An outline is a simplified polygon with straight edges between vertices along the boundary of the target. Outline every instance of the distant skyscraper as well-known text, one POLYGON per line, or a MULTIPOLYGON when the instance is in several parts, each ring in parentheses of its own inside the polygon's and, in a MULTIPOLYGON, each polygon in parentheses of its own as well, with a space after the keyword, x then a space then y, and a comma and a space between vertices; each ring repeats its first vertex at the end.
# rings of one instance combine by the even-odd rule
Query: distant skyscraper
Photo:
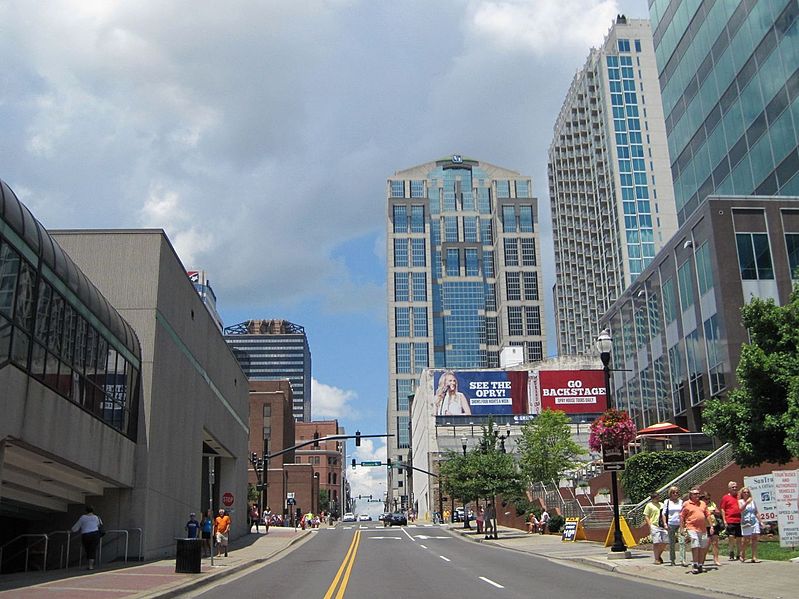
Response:
POLYGON ((736 0, 692 2, 650 0, 650 13, 661 88, 678 217, 681 225, 708 195, 799 195, 799 148, 799 25, 799 3, 795 0, 736 0))
MULTIPOLYGON (((391 459, 406 459, 410 444, 408 400, 423 369, 429 367, 464 369, 498 367, 500 350, 506 346, 523 346, 527 362, 542 360, 545 344, 538 237, 538 208, 530 177, 486 163, 455 155, 398 172, 387 181, 388 298, 390 387, 387 413, 389 438, 388 451, 391 459)), ((401 498, 407 495, 396 480, 392 492, 401 498)))
POLYGON ((223 328, 223 323, 217 309, 217 301, 216 296, 211 286, 210 281, 207 276, 206 271, 197 269, 188 269, 186 273, 214 321, 221 332, 223 328))
POLYGON ((304 328, 300 326, 284 320, 250 320, 224 329, 224 337, 237 359, 248 380, 264 380, 287 379, 291 382, 293 395, 293 415, 296 420, 307 422, 311 420, 311 354, 304 328))
POLYGON ((555 125, 553 141, 550 146, 548 171, 555 254, 556 282, 554 294, 559 355, 581 354, 593 348, 600 318, 621 293, 646 267, 677 228, 673 190, 671 183, 662 108, 649 21, 622 18, 616 20, 601 48, 592 50, 584 66, 575 76, 555 125))

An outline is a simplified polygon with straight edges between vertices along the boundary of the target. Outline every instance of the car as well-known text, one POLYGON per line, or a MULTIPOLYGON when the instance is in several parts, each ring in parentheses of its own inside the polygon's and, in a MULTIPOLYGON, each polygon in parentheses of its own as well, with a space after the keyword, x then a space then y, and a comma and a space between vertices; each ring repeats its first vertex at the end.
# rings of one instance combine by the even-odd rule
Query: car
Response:
POLYGON ((360 514, 358 517, 358 521, 372 521, 372 517, 370 515, 366 514, 360 514))
POLYGON ((342 522, 355 522, 357 521, 356 516, 352 513, 348 512, 343 515, 342 522))
POLYGON ((407 525, 407 518, 404 513, 398 512, 390 514, 386 516, 389 526, 400 525, 407 525))
MULTIPOLYGON (((464 522, 464 511, 463 507, 457 507, 454 512, 452 516, 452 522, 464 522)), ((469 509, 469 521, 473 521, 475 518, 473 511, 469 509)))

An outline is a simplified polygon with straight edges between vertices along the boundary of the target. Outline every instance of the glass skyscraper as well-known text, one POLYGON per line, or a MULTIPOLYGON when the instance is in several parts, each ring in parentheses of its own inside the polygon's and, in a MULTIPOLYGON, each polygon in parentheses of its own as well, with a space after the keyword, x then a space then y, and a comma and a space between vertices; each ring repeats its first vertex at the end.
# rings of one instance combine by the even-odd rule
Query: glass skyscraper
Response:
MULTIPOLYGON (((387 414, 389 438, 388 449, 391 459, 406 459, 409 446, 409 398, 424 367, 464 369, 500 367, 500 350, 506 346, 522 346, 527 362, 542 360, 546 337, 542 323, 543 301, 538 232, 538 208, 530 178, 508 169, 455 155, 395 173, 387 182, 387 204, 389 359, 390 384, 387 414)), ((400 498, 407 495, 396 480, 392 493, 400 498)))
POLYGON ((248 379, 253 380, 264 380, 287 379, 291 382, 293 400, 293 415, 295 420, 307 422, 311 420, 311 354, 304 327, 285 320, 274 319, 272 320, 250 320, 224 329, 224 337, 248 379))
POLYGON ((708 195, 799 195, 799 147, 799 35, 796 22, 799 15, 799 3, 795 0, 650 0, 650 14, 661 89, 679 222, 683 223, 708 195))
POLYGON ((548 170, 556 267, 555 306, 559 355, 580 355, 592 350, 597 336, 599 319, 620 294, 650 264, 657 252, 676 230, 677 224, 651 29, 648 21, 628 19, 620 15, 612 26, 601 48, 592 49, 584 66, 575 76, 556 122, 549 152, 548 170))

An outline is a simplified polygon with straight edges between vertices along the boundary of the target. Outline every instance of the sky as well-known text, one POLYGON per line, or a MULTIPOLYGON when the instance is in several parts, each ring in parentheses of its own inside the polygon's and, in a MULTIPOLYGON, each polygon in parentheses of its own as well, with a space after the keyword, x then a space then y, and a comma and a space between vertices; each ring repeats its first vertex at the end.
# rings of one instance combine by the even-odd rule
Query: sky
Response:
MULTIPOLYGON (((539 201, 550 354, 554 354, 551 290, 553 282, 546 166, 553 125, 572 79, 593 46, 599 46, 617 14, 648 19, 647 0, 235 0, 223 3, 205 0, 0 0, 0 175, 47 228, 164 228, 185 266, 207 270, 226 327, 253 318, 284 318, 305 327, 312 351, 314 419, 338 418, 349 433, 384 434, 388 380, 386 296, 386 181, 394 172, 457 153, 530 175, 539 201)), ((385 468, 347 468, 354 494, 385 494, 385 468)), ((385 442, 370 439, 348 450, 359 461, 385 459, 385 442)), ((378 504, 361 504, 357 511, 379 512, 378 504)))

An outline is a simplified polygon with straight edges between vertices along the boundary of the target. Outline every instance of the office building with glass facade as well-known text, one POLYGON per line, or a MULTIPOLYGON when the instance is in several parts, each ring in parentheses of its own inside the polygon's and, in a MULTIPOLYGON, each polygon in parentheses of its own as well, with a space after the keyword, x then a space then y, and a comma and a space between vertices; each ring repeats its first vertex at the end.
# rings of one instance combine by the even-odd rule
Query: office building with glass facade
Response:
MULTIPOLYGON (((409 400, 421 372, 427 368, 499 368, 500 349, 507 346, 523 346, 526 362, 538 362, 544 357, 545 329, 539 242, 537 199, 532 196, 532 179, 517 172, 458 155, 454 155, 395 173, 387 182, 387 244, 389 349, 389 394, 387 412, 388 454, 394 460, 409 458, 409 400)), ((402 480, 390 480, 393 495, 405 505, 407 497, 402 480)))
POLYGON ((650 11, 679 222, 683 224, 708 195, 795 195, 799 194, 799 79, 799 4, 794 0, 650 0, 650 11))
POLYGON ((601 48, 592 49, 586 63, 573 80, 555 125, 553 139, 549 149, 548 174, 552 214, 556 280, 554 296, 559 356, 579 355, 591 350, 598 331, 599 318, 628 285, 650 264, 656 254, 677 229, 661 101, 649 22, 620 17, 613 24, 601 48))
POLYGON ((295 420, 305 422, 311 421, 311 354, 305 330, 302 326, 280 319, 264 320, 252 319, 224 329, 224 337, 248 379, 254 381, 288 379, 291 384, 293 396, 293 412, 295 420))

